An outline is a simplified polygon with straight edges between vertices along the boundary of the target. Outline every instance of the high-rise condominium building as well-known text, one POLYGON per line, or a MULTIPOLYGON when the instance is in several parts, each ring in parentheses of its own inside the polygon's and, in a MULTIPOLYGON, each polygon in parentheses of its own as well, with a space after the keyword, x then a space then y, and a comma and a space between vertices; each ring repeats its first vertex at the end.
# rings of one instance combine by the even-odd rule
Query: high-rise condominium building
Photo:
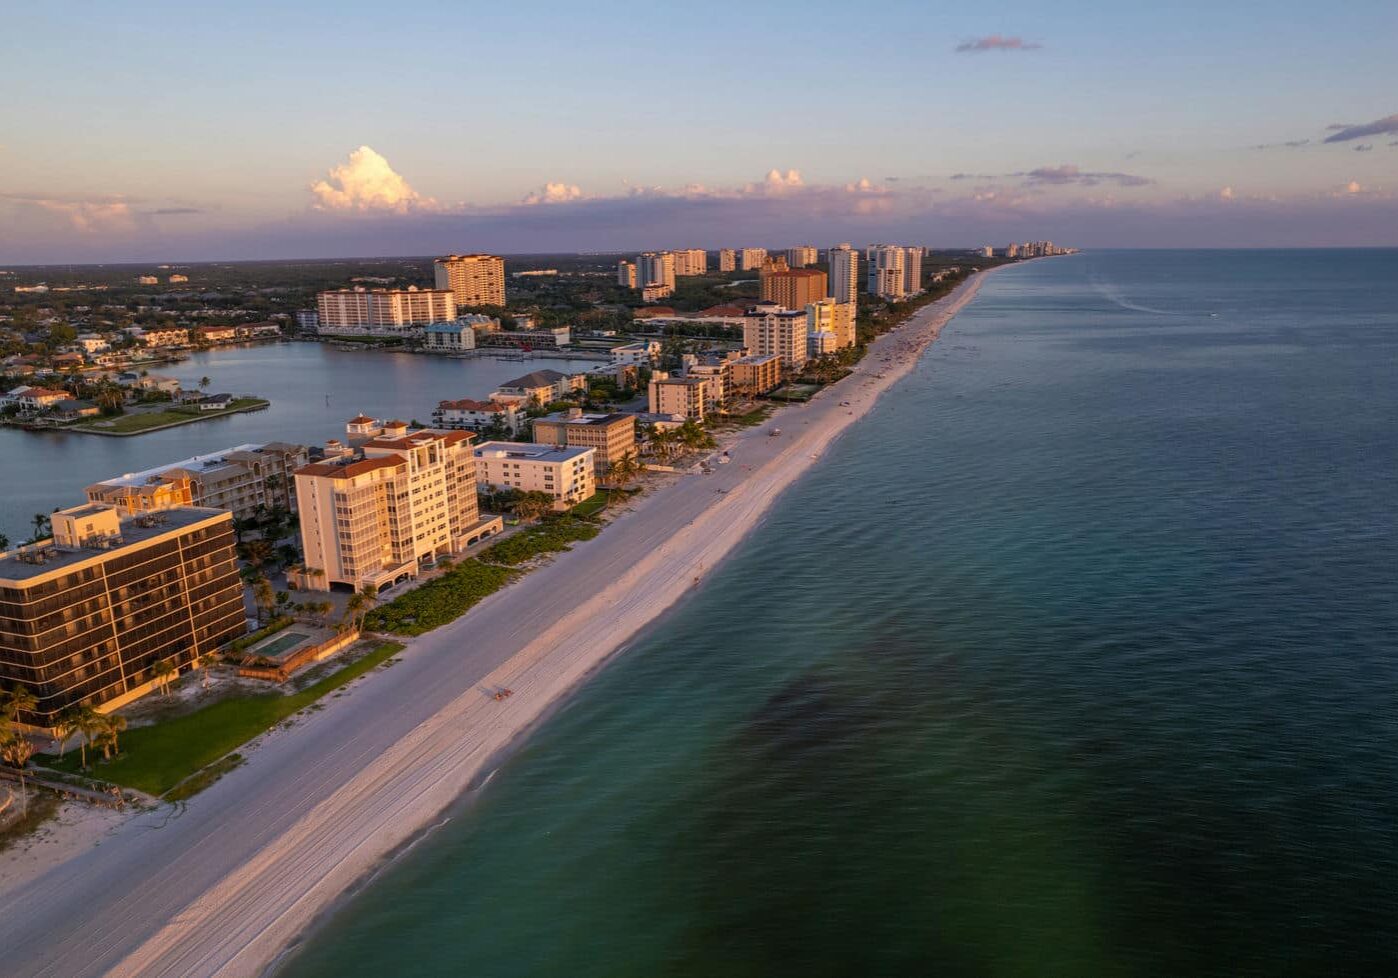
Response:
POLYGON ((847 242, 829 250, 830 296, 840 303, 853 303, 857 302, 858 286, 858 254, 847 242))
POLYGON ((637 268, 635 263, 623 259, 618 262, 618 271, 617 284, 624 288, 636 288, 638 280, 637 277, 637 268))
POLYGON ((262 509, 294 509, 294 472, 307 463, 307 448, 300 445, 275 442, 264 444, 246 444, 135 473, 130 473, 86 487, 87 501, 116 508, 125 515, 149 512, 182 505, 230 511, 235 519, 251 519, 262 509))
POLYGON ((438 289, 448 289, 453 293, 456 303, 462 306, 505 305, 505 273, 503 257, 483 254, 452 255, 437 259, 434 263, 435 284, 438 289))
POLYGON ((856 332, 856 303, 840 303, 829 297, 816 300, 805 307, 809 334, 830 333, 835 337, 835 349, 843 349, 855 345, 857 337, 856 332))
POLYGON ((776 355, 780 357, 784 369, 797 370, 808 359, 807 316, 805 309, 790 310, 773 303, 758 303, 748 310, 744 318, 744 345, 748 355, 759 356, 776 355))
POLYGON ((367 585, 375 589, 417 575, 421 568, 459 551, 498 530, 498 520, 481 520, 477 507, 475 469, 471 448, 473 433, 425 429, 394 437, 382 434, 364 443, 358 452, 302 467, 295 476, 305 566, 321 572, 306 579, 309 586, 325 590, 337 582, 358 589, 367 585))
POLYGON ((456 302, 453 291, 436 289, 366 289, 360 288, 323 292, 318 295, 319 328, 323 330, 346 329, 402 329, 414 326, 455 320, 456 302))
POLYGON ((637 282, 643 291, 644 298, 648 301, 670 295, 674 292, 676 275, 674 254, 670 252, 646 252, 637 257, 637 282))
POLYGON ((667 371, 654 371, 648 384, 648 406, 650 413, 700 421, 704 421, 708 400, 708 381, 697 377, 672 377, 667 371))
POLYGON ((810 304, 827 296, 827 276, 823 270, 804 269, 764 272, 761 277, 761 300, 774 303, 788 309, 803 310, 810 304))
POLYGON ((739 271, 759 271, 768 255, 767 250, 763 248, 743 248, 738 252, 739 271))
POLYGON ((901 300, 907 292, 906 286, 907 270, 907 249, 901 246, 891 245, 871 245, 866 253, 868 267, 867 278, 867 291, 888 300, 901 300))
POLYGON ((794 246, 787 250, 786 256, 789 267, 794 269, 808 266, 818 263, 818 250, 813 246, 794 246))
POLYGON ((703 275, 707 273, 707 253, 702 249, 685 249, 672 252, 675 262, 675 275, 680 276, 692 276, 703 275))
POLYGON ((246 632, 242 582, 237 571, 231 515, 226 511, 180 507, 125 517, 111 507, 87 504, 52 514, 53 538, 0 556, 0 686, 24 685, 37 696, 37 708, 20 715, 20 722, 50 729, 59 715, 73 705, 114 708, 154 688, 163 663, 170 662, 180 670, 246 632))
POLYGON ((919 246, 905 248, 904 279, 904 294, 909 295, 916 295, 922 291, 922 270, 923 248, 919 246))
POLYGON ((719 272, 731 272, 736 270, 737 264, 737 254, 734 248, 725 248, 719 250, 719 272))

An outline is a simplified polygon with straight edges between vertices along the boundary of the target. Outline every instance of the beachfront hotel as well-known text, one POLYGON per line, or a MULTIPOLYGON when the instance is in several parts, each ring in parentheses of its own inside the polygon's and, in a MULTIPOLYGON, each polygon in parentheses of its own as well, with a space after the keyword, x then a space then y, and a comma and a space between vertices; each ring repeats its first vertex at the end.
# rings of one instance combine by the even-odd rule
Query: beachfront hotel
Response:
POLYGON ((449 290, 458 306, 505 306, 505 271, 503 258, 485 254, 469 254, 465 255, 452 255, 437 259, 434 263, 434 280, 437 290, 449 290))
POLYGON ((476 483, 483 490, 513 489, 521 492, 540 491, 548 494, 554 499, 553 510, 563 511, 591 497, 596 491, 594 448, 492 441, 476 446, 473 451, 476 464, 476 483))
POLYGON ((88 486, 85 491, 89 503, 111 506, 128 515, 167 509, 173 506, 191 506, 230 511, 236 520, 254 518, 260 509, 294 509, 295 498, 292 490, 295 471, 309 461, 306 446, 275 442, 264 444, 246 444, 135 473, 130 473, 88 486))
POLYGON ((799 370, 808 359, 808 324, 805 310, 791 310, 769 302, 757 304, 748 310, 744 318, 744 345, 748 354, 763 356, 775 354, 780 357, 784 369, 799 370))
POLYGON ((301 468, 295 474, 305 571, 298 582, 309 589, 328 590, 336 584, 355 590, 368 586, 375 590, 418 575, 442 557, 455 554, 501 529, 499 517, 480 518, 477 502, 470 432, 421 429, 400 434, 401 428, 387 428, 358 448, 301 468))
POLYGON ((170 659, 180 670, 246 632, 242 582, 237 572, 231 514, 224 511, 179 506, 129 517, 107 506, 87 504, 52 513, 53 538, 0 555, 0 685, 23 684, 39 701, 34 715, 21 715, 22 722, 49 729, 63 711, 78 704, 113 710, 153 689, 160 664, 170 659))
POLYGON ((633 414, 615 413, 585 413, 578 407, 567 411, 535 419, 533 423, 532 436, 535 443, 559 446, 595 448, 594 462, 598 478, 604 476, 612 463, 636 451, 635 418, 633 414))
POLYGON ((835 350, 854 346, 857 340, 856 325, 856 308, 854 303, 838 302, 834 299, 828 297, 816 300, 806 305, 807 325, 809 334, 828 333, 833 334, 835 350))
POLYGON ((450 322, 456 318, 456 301, 451 291, 436 289, 368 289, 358 287, 322 292, 317 296, 319 329, 323 332, 338 330, 399 330, 433 323, 450 322))
POLYGON ((691 419, 702 422, 705 417, 708 400, 707 381, 698 377, 673 377, 665 371, 655 371, 651 377, 648 389, 648 412, 654 415, 664 415, 685 420, 691 419))
POLYGON ((779 387, 782 381, 782 362, 780 356, 773 354, 767 355, 748 355, 731 360, 731 373, 729 395, 753 397, 766 394, 779 387))

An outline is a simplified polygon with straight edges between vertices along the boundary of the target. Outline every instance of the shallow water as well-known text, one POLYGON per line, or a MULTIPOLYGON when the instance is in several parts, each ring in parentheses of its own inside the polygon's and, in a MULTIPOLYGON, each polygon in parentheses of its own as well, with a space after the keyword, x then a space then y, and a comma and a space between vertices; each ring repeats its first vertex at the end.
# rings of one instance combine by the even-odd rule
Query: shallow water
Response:
POLYGON ((995 275, 908 377, 835 446, 706 585, 594 679, 506 763, 480 797, 339 910, 283 972, 296 977, 397 974, 637 976, 1386 974, 1398 964, 1398 647, 1398 447, 1398 251, 1357 252, 1118 252, 1038 262, 995 275))

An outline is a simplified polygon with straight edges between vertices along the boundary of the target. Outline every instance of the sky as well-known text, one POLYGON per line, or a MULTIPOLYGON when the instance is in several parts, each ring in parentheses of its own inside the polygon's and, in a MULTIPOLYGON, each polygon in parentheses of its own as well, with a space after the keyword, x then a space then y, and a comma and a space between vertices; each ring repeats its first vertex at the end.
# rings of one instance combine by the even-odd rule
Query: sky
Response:
POLYGON ((0 1, 0 264, 372 256, 470 251, 513 253, 893 241, 955 248, 1038 238, 1083 247, 1398 246, 1398 3, 1388 0, 1128 3, 1069 0, 985 4, 764 2, 695 4, 384 2, 193 4, 0 1))

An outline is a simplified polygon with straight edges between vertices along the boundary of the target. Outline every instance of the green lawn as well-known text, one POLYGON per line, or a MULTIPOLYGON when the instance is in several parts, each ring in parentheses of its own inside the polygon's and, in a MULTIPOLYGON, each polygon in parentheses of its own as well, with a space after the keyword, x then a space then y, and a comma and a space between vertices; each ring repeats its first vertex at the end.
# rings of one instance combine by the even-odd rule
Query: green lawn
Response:
MULTIPOLYGON (((299 692, 288 695, 273 693, 235 697, 223 700, 192 713, 126 732, 120 739, 121 755, 109 762, 95 762, 93 776, 155 795, 164 795, 189 778, 288 717, 388 660, 404 648, 401 644, 386 641, 362 657, 299 692)), ((40 758, 40 763, 61 770, 77 770, 80 754, 69 752, 61 761, 51 757, 40 758)), ((179 791, 180 799, 193 792, 179 791)), ((217 777, 203 780, 205 786, 217 777)))
POLYGON ((596 493, 592 496, 572 507, 571 513, 579 518, 588 519, 600 513, 607 505, 609 501, 609 492, 604 490, 596 493))
POLYGON ((265 406, 268 402, 260 398, 239 398, 231 402, 228 408, 217 411, 201 411, 196 405, 175 407, 153 412, 134 412, 110 418, 95 419, 72 426, 75 430, 87 430, 112 434, 132 434, 168 425, 189 423, 193 421, 222 416, 256 406, 265 406))

